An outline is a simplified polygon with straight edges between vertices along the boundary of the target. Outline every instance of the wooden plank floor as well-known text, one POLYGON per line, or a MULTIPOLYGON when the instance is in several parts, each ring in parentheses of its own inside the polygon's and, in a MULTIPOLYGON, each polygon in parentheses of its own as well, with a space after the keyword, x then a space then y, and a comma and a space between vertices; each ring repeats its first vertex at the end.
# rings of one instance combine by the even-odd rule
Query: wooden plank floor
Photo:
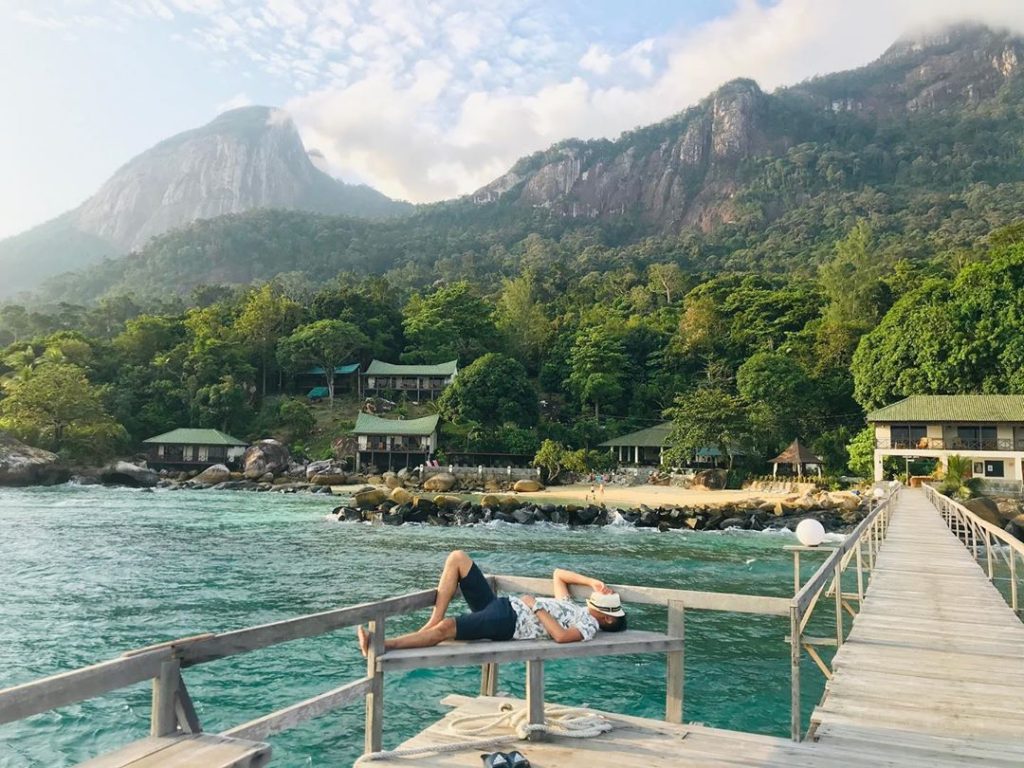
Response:
MULTIPOLYGON (((846 766, 850 768, 988 766, 1007 768, 1024 765, 1024 742, 1018 737, 1024 722, 1024 627, 920 490, 902 490, 861 611, 834 661, 834 676, 813 716, 814 740, 794 743, 787 739, 603 713, 614 725, 610 732, 589 740, 555 738, 546 742, 520 742, 511 737, 503 750, 519 748, 536 768, 570 768, 588 766, 627 768, 759 766, 763 768, 846 766)), ((457 709, 400 746, 411 749, 459 742, 448 725, 462 715, 494 712, 509 699, 452 697, 445 700, 457 709)), ((481 749, 469 748, 456 752, 385 759, 377 764, 440 768, 477 768, 481 749)))
POLYGON ((921 489, 903 489, 900 494, 865 597, 865 603, 833 662, 834 675, 811 719, 819 745, 846 746, 852 751, 867 745, 887 745, 896 750, 910 748, 988 762, 999 758, 1024 766, 1024 747, 1018 735, 1024 725, 1024 627, 968 550, 951 532, 921 489))

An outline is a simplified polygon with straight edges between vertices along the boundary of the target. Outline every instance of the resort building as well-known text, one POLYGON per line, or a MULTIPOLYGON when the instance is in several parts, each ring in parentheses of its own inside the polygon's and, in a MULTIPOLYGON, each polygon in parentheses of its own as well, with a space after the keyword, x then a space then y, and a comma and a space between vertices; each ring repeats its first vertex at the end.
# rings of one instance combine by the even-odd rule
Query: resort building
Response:
POLYGON ((1020 488, 1024 475, 1024 395, 915 395, 869 413, 868 420, 875 431, 874 480, 883 480, 883 462, 886 457, 898 457, 908 460, 935 458, 945 466, 949 456, 955 454, 971 460, 975 477, 984 478, 989 485, 1020 488))
MULTIPOLYGON (((629 466, 657 467, 663 463, 664 453, 673 424, 667 421, 659 424, 614 438, 600 443, 598 447, 611 449, 620 465, 629 466)), ((724 459, 724 463, 728 464, 728 456, 724 457, 717 447, 705 447, 698 450, 686 466, 697 467, 717 467, 720 459, 724 459)), ((734 456, 739 456, 743 453, 737 449, 732 451, 734 456)))
POLYGON ((425 462, 437 449, 439 415, 435 415, 414 419, 388 419, 362 412, 358 416, 353 433, 357 438, 356 465, 357 471, 365 466, 373 466, 382 470, 416 466, 425 462))
MULTIPOLYGON (((325 384, 325 369, 321 366, 315 366, 295 375, 296 383, 300 392, 305 391, 308 399, 312 401, 322 400, 328 398, 330 392, 325 384)), ((358 393, 360 378, 359 372, 361 367, 359 363, 348 364, 334 368, 334 383, 336 395, 341 392, 349 391, 358 393)))
POLYGON ((457 360, 434 365, 404 365, 388 363, 374 359, 363 375, 363 394, 383 396, 400 396, 403 392, 416 401, 426 398, 434 400, 454 379, 457 372, 457 360))
POLYGON ((244 454, 248 443, 214 429, 179 428, 169 432, 144 440, 143 444, 147 447, 147 461, 150 466, 157 469, 201 469, 216 464, 232 465, 238 462, 244 454))
POLYGON ((791 470, 792 474, 798 477, 802 477, 814 471, 820 478, 822 474, 823 460, 800 443, 799 439, 794 439, 792 443, 782 452, 770 461, 773 468, 772 475, 777 477, 780 465, 791 470))

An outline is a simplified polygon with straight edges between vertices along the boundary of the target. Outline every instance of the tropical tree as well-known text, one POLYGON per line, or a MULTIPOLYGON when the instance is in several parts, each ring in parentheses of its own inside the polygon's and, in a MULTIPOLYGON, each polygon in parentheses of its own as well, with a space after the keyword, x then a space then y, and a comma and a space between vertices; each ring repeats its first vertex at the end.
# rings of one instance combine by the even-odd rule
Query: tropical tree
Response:
POLYGON ((357 352, 369 343, 368 337, 352 323, 338 320, 320 320, 299 327, 289 336, 278 342, 277 354, 279 362, 288 370, 296 372, 312 366, 318 366, 324 369, 325 382, 328 390, 330 407, 333 408, 335 388, 334 383, 335 368, 349 362, 357 352))
POLYGON ((258 356, 261 379, 261 395, 265 396, 267 389, 267 368, 273 357, 278 340, 289 333, 299 321, 302 309, 299 304, 276 290, 268 283, 251 292, 247 298, 241 313, 234 324, 234 328, 241 338, 248 343, 258 356))
POLYGON ((487 426, 496 426, 507 422, 521 426, 534 426, 539 418, 538 399, 522 364, 513 358, 500 353, 488 353, 476 360, 460 372, 453 382, 444 392, 437 402, 439 412, 451 421, 472 421, 487 426))
POLYGON ((461 282, 440 289, 425 296, 413 295, 405 307, 404 330, 407 342, 406 350, 401 357, 407 363, 435 363, 455 359, 466 365, 488 351, 493 351, 497 332, 492 316, 492 306, 475 294, 468 283, 461 282))
POLYGON ((604 326, 592 326, 580 330, 576 335, 570 354, 570 371, 566 383, 582 404, 593 404, 595 418, 599 417, 601 404, 607 404, 616 400, 622 395, 628 372, 628 361, 622 342, 611 330, 604 326))
POLYGON ((502 334, 506 348, 533 371, 537 370, 539 363, 552 331, 544 306, 538 299, 533 275, 523 275, 511 280, 506 280, 497 302, 494 316, 497 329, 502 334))
POLYGON ((942 483, 939 489, 941 493, 947 496, 963 499, 968 499, 978 494, 982 483, 981 479, 972 476, 973 470, 972 463, 970 459, 955 454, 947 457, 945 469, 942 473, 942 483))
POLYGON ((742 398, 722 388, 713 385, 699 387, 676 398, 675 405, 666 412, 672 422, 665 458, 672 462, 685 462, 691 459, 700 449, 713 446, 724 456, 728 456, 730 470, 733 464, 735 446, 746 442, 749 437, 749 430, 746 405, 742 398))
POLYGON ((75 457, 85 456, 100 457, 107 454, 126 437, 124 428, 109 416, 102 404, 100 393, 89 381, 81 367, 63 362, 47 362, 36 366, 29 378, 8 382, 6 396, 0 403, 0 427, 32 444, 75 457))

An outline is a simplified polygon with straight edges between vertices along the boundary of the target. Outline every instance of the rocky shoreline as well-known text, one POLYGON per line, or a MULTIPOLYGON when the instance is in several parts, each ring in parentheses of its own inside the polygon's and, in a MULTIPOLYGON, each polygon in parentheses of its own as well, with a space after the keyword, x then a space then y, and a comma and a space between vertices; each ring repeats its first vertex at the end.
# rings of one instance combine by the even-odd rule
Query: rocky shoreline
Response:
POLYGON ((393 489, 389 495, 379 488, 367 488, 355 494, 355 504, 338 506, 332 513, 339 521, 389 525, 422 524, 437 526, 460 526, 500 522, 525 525, 547 522, 575 527, 626 524, 641 528, 654 528, 662 531, 677 530, 711 531, 733 529, 749 530, 784 529, 793 530, 801 520, 814 519, 822 523, 826 531, 844 532, 853 528, 867 513, 867 503, 854 494, 821 492, 780 499, 752 499, 748 501, 684 506, 637 507, 617 510, 606 506, 540 503, 516 496, 488 494, 475 501, 447 495, 413 495, 404 489, 393 489))

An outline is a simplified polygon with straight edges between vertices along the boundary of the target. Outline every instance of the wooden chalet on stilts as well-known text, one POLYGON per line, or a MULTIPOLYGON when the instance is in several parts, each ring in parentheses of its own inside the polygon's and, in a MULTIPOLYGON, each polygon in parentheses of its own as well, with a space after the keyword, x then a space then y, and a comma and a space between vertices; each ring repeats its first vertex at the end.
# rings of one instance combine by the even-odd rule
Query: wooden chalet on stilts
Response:
POLYGON ((214 429, 180 428, 142 441, 147 448, 147 463, 155 469, 176 469, 181 470, 200 469, 217 464, 231 465, 241 458, 247 446, 246 442, 214 429))
POLYGON ((353 433, 357 438, 356 469, 371 465, 381 469, 391 469, 416 466, 425 462, 437 449, 439 415, 433 415, 415 419, 388 419, 366 413, 359 413, 353 433))
POLYGON ((390 396, 405 394, 418 402, 423 399, 436 399, 446 387, 452 383, 457 373, 457 360, 434 365, 409 365, 393 364, 374 359, 362 376, 363 384, 363 393, 367 395, 390 396))

